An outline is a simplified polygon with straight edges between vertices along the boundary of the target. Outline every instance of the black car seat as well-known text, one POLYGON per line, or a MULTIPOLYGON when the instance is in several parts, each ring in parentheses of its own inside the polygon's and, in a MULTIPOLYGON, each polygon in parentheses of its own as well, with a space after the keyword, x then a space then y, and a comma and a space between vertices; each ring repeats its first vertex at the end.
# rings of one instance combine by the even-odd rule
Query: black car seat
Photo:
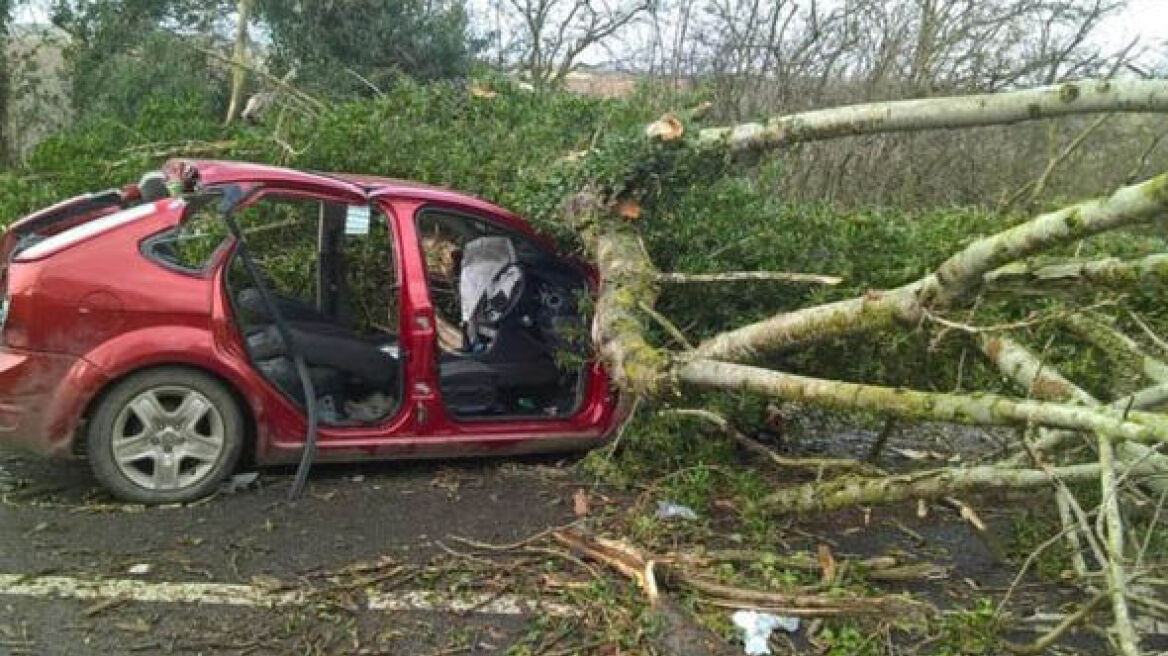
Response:
MULTIPOLYGON (((331 322, 314 308, 297 300, 277 296, 276 302, 298 351, 311 369, 333 369, 345 378, 357 380, 364 386, 383 391, 395 390, 399 369, 393 340, 382 337, 367 340, 349 329, 331 322)), ((237 305, 247 324, 252 325, 246 336, 250 355, 258 363, 286 357, 287 351, 271 316, 258 290, 248 287, 237 294, 237 305)))

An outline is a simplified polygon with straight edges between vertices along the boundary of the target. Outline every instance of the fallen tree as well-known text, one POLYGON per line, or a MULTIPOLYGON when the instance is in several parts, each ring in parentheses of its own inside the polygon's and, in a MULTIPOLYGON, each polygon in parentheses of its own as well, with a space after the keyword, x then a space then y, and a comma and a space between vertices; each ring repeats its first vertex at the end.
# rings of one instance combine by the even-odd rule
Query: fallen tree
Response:
MULTIPOLYGON (((477 192, 563 233, 597 264, 602 279, 590 334, 618 387, 646 414, 682 400, 694 407, 711 398, 749 396, 896 417, 899 422, 926 420, 1014 426, 1025 435, 994 460, 919 472, 885 472, 853 460, 775 457, 730 424, 737 443, 755 453, 764 466, 802 467, 817 473, 815 482, 779 483, 763 499, 772 513, 794 513, 930 499, 995 488, 1036 490, 1058 504, 1067 538, 1076 538, 1077 571, 1084 580, 1109 582, 1103 596, 1113 609, 1117 650, 1135 654, 1125 585, 1135 572, 1132 542, 1120 536, 1133 502, 1163 492, 1167 480, 1164 366, 1162 295, 1168 246, 1162 236, 1168 202, 1168 177, 1161 175, 1111 190, 1103 197, 1036 214, 960 224, 921 265, 887 266, 879 277, 816 265, 813 257, 791 266, 780 255, 757 263, 732 260, 722 273, 715 253, 756 238, 763 228, 813 250, 805 234, 825 242, 847 227, 842 218, 807 227, 811 212, 784 218, 769 215, 781 202, 756 206, 746 218, 720 197, 727 179, 753 180, 762 165, 802 142, 919 130, 962 129, 1083 114, 1168 111, 1168 82, 1150 80, 1081 82, 991 95, 915 100, 826 109, 735 126, 701 127, 698 111, 671 113, 655 121, 632 108, 579 121, 579 101, 540 96, 470 94, 404 85, 377 103, 332 108, 313 98, 308 111, 277 122, 274 132, 236 126, 233 133, 194 130, 184 116, 180 143, 171 134, 126 147, 127 130, 115 125, 93 138, 57 141, 31 161, 57 156, 70 165, 45 176, 0 177, 6 203, 37 204, 93 188, 95 175, 112 185, 164 158, 199 153, 263 160, 314 170, 350 170, 423 180, 477 192), (916 377, 844 375, 845 366, 808 366, 807 359, 835 353, 840 361, 875 358, 910 360, 916 377), (1096 480, 1105 503, 1082 509, 1080 486, 1096 480), (97 149, 103 143, 118 156, 92 162, 75 148, 97 149), (680 293, 687 305, 706 305, 696 320, 668 302, 680 293), (1140 245, 1111 253, 1108 239, 1118 233, 1140 245), (930 354, 927 363, 895 348, 898 339, 930 354), (725 300, 744 288, 753 305, 747 312, 725 300), (702 202, 682 207, 687 193, 715 188, 702 202), (675 258, 675 254, 709 249, 708 258, 675 258), (1150 328, 1128 312, 1155 317, 1150 328), (531 104, 539 110, 517 115, 516 106, 531 104), (759 224, 732 236, 730 229, 752 222, 759 224), (1063 362, 1068 353, 1096 362, 1063 362), (536 137, 547 139, 542 152, 530 144, 536 137), (684 228, 705 221, 704 233, 684 228)), ((908 238, 859 245, 871 249, 928 250, 901 224, 908 238)), ((708 596, 714 589, 700 582, 675 585, 708 596)), ((757 183, 750 194, 770 199, 771 190, 757 183)), ((886 252, 886 260, 913 259, 900 252, 886 252)))
POLYGON ((1123 587, 1127 581, 1121 489, 1139 480, 1160 491, 1168 478, 1168 461, 1160 451, 1168 440, 1168 416, 1153 411, 1162 401, 1168 368, 1125 333, 1085 316, 1074 305, 1058 314, 1064 338, 1073 333, 1153 387, 1101 402, 1005 335, 1011 326, 1026 327, 1044 321, 1042 309, 1034 318, 997 327, 969 325, 945 317, 957 311, 973 314, 989 292, 1002 293, 1013 302, 1053 290, 1131 292, 1164 282, 1166 252, 1151 253, 1136 259, 1054 263, 1027 260, 1108 232, 1150 225, 1164 226, 1168 220, 1168 173, 1117 189, 1106 196, 1043 213, 958 249, 924 276, 889 289, 867 291, 855 297, 779 312, 768 318, 711 335, 692 348, 673 351, 652 341, 652 328, 662 325, 677 342, 689 344, 670 321, 653 310, 663 279, 638 234, 638 226, 654 218, 639 206, 647 179, 667 178, 684 158, 726 158, 728 154, 777 150, 799 142, 876 133, 983 126, 1083 113, 1118 112, 1168 112, 1168 82, 1089 81, 992 95, 893 102, 823 110, 730 127, 691 130, 682 116, 670 114, 650 125, 633 149, 623 140, 622 166, 589 168, 587 163, 621 161, 602 147, 567 164, 586 170, 587 187, 564 203, 567 223, 578 228, 603 278, 592 331, 597 350, 625 394, 660 401, 687 389, 751 393, 770 398, 899 417, 1039 429, 1038 438, 996 464, 868 478, 847 473, 770 494, 763 503, 772 511, 803 513, 916 499, 936 499, 964 491, 994 488, 1049 488, 1063 502, 1071 502, 1066 482, 1099 479, 1103 496, 1098 527, 1069 527, 1094 533, 1110 591, 1116 651, 1129 655, 1140 653, 1123 587), (988 363, 1028 392, 1026 399, 982 392, 940 393, 802 376, 763 366, 792 350, 856 335, 895 332, 956 333, 985 355, 988 363), (1071 442, 1091 444, 1091 462, 1079 455, 1053 467, 1050 463, 1071 442))

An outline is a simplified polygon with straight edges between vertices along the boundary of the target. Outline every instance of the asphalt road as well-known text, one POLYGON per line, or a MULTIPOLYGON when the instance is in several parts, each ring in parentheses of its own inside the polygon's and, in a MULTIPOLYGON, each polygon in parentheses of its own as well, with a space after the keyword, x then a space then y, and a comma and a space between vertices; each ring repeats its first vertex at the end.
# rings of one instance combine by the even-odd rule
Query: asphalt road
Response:
POLYGON ((284 501, 292 473, 287 470, 262 471, 258 486, 189 506, 150 508, 113 503, 97 486, 83 463, 49 463, 0 450, 0 654, 70 655, 153 654, 334 654, 480 654, 504 652, 549 610, 533 600, 497 594, 475 596, 446 584, 408 581, 377 599, 358 594, 329 602, 280 589, 283 585, 317 584, 333 573, 364 563, 363 572, 415 571, 443 552, 440 542, 454 535, 494 544, 514 541, 572 520, 571 495, 578 483, 552 459, 325 466, 315 471, 305 497, 293 505, 284 501))

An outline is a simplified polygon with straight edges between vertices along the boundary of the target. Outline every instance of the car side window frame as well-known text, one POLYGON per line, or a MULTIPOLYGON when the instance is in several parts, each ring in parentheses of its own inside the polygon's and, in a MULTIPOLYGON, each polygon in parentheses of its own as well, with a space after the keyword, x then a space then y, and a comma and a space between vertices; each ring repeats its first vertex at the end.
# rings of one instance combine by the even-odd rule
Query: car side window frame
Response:
MULTIPOLYGON (((170 240, 188 225, 194 211, 207 209, 202 205, 195 205, 190 197, 183 199, 185 205, 179 223, 147 237, 140 242, 139 249, 142 255, 152 262, 170 271, 192 277, 203 278, 209 277, 231 248, 234 240, 230 233, 226 232, 222 238, 199 267, 190 267, 160 255, 156 249, 161 243, 170 240)), ((233 185, 226 185, 207 188, 194 196, 201 203, 213 203, 225 193, 225 187, 233 185)))

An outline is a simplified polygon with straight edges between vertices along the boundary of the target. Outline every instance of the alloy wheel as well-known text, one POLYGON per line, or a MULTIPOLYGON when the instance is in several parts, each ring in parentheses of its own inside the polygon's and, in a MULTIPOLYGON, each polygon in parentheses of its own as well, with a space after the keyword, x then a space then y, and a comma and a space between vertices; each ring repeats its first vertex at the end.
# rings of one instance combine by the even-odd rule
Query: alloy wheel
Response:
POLYGON ((123 476, 142 488, 158 491, 180 490, 197 484, 213 471, 225 448, 225 426, 222 414, 204 394, 188 387, 170 385, 150 388, 133 397, 120 411, 115 420, 110 444, 114 462, 123 476))

